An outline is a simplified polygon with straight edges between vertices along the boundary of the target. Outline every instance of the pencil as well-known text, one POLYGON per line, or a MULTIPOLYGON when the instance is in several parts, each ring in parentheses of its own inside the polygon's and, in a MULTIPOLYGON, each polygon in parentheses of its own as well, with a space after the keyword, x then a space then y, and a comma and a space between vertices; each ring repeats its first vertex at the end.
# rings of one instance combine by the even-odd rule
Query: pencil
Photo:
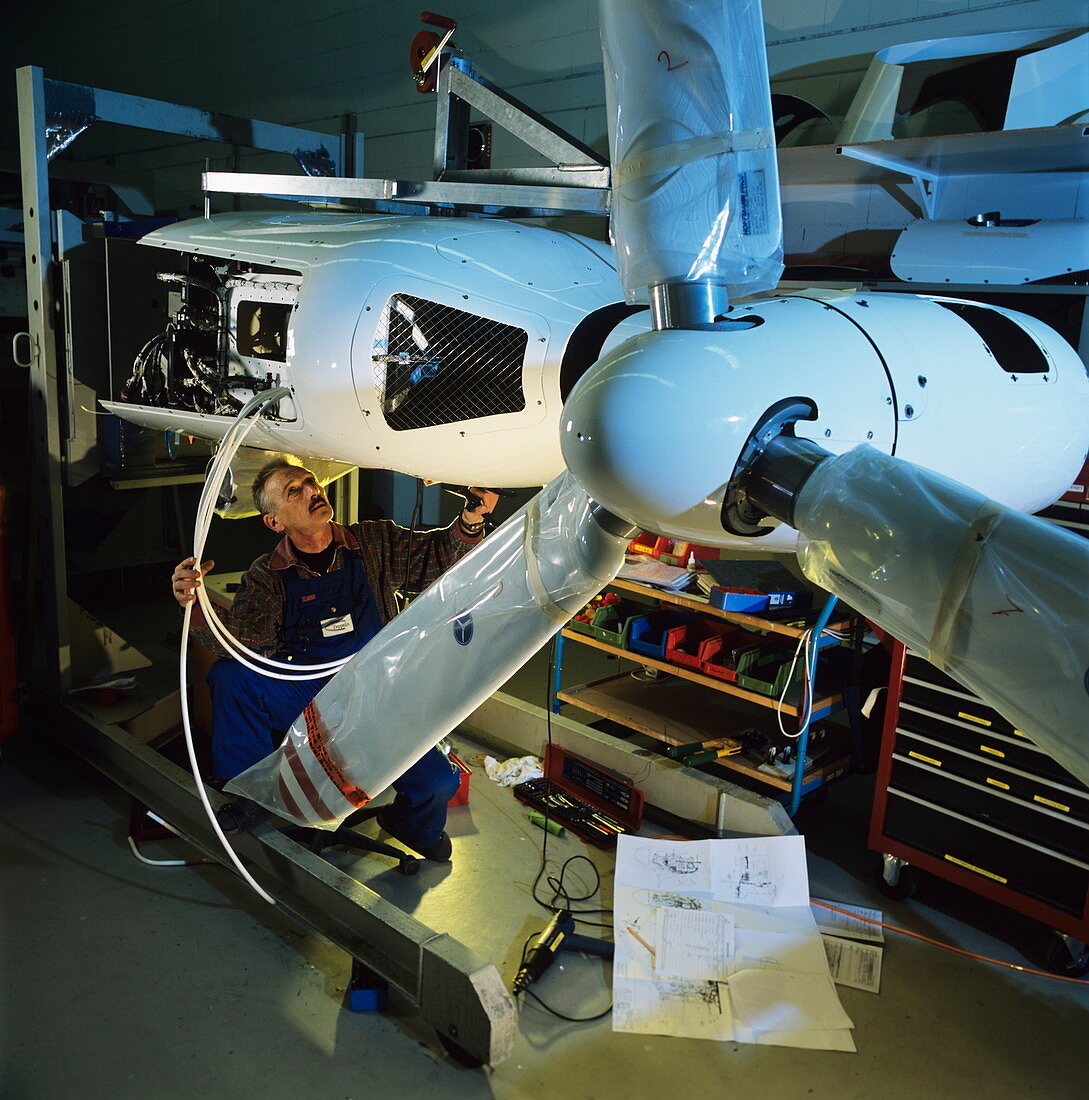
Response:
POLYGON ((655 948, 650 945, 636 930, 629 926, 625 928, 633 937, 649 951, 652 956, 656 956, 655 948))

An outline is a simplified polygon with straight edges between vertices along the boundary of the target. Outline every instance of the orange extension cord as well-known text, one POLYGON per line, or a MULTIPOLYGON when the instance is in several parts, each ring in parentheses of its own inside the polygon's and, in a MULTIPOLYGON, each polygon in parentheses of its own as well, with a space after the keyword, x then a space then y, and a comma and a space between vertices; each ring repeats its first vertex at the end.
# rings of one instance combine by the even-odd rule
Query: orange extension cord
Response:
POLYGON ((1089 985, 1089 980, 1069 977, 1027 967, 971 952, 909 930, 871 918, 865 917, 827 902, 811 897, 810 901, 825 908, 848 916, 922 941, 964 956, 1025 973, 1075 984, 1089 985))

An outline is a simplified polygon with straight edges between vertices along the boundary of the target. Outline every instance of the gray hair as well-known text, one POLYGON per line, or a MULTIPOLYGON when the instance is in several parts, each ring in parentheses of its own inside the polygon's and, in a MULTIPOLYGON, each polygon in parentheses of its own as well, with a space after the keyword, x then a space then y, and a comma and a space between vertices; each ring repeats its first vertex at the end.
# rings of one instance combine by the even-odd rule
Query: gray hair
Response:
POLYGON ((274 514, 274 507, 267 490, 267 482, 276 472, 282 469, 302 469, 298 465, 289 461, 284 456, 278 456, 264 465, 257 474, 252 485, 252 494, 254 504, 261 515, 274 514))

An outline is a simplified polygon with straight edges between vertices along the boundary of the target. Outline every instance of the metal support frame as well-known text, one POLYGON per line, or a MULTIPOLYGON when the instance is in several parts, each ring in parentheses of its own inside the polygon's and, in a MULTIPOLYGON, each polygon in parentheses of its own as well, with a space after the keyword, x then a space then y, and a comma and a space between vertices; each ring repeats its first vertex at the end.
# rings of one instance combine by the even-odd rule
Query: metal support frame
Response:
POLYGON ((164 133, 288 154, 294 157, 307 174, 335 175, 342 173, 345 157, 342 140, 330 135, 291 126, 263 122, 146 98, 44 78, 47 120, 53 135, 49 157, 64 148, 90 125, 98 120, 164 133))
MULTIPOLYGON (((45 647, 44 683, 51 692, 60 693, 70 688, 71 662, 68 625, 66 564, 64 543, 59 359, 56 339, 58 318, 55 296, 56 264, 53 254, 52 212, 50 207, 46 135, 47 94, 41 68, 25 67, 17 70, 17 86, 29 334, 30 338, 29 421, 32 460, 30 499, 34 515, 32 531, 36 549, 27 559, 37 565, 37 589, 41 598, 41 626, 45 647)), ((35 599, 34 586, 28 586, 27 603, 35 599)))
MULTIPOLYGON (((444 933, 434 931, 267 823, 231 840, 235 850, 264 888, 287 910, 400 990, 439 1034, 474 1061, 495 1066, 512 1053, 518 1011, 494 964, 482 962, 463 944, 444 933)), ((210 858, 227 862, 196 795, 192 777, 119 727, 99 720, 76 705, 53 708, 65 743, 115 783, 164 818, 210 858)), ((215 792, 209 792, 215 805, 225 800, 215 792)))
POLYGON ((449 57, 443 61, 438 77, 435 137, 434 172, 436 180, 489 183, 511 183, 594 188, 608 188, 610 175, 608 162, 593 150, 475 71, 467 58, 449 57), (466 149, 470 108, 474 108, 552 162, 554 167, 466 170, 466 149))
MULTIPOLYGON (((44 675, 36 685, 44 720, 40 723, 112 781, 164 817, 214 860, 223 858, 188 774, 114 724, 104 723, 64 696, 70 680, 65 544, 63 535, 62 372, 59 360, 63 325, 53 293, 58 277, 49 194, 49 126, 82 102, 96 118, 196 137, 307 153, 306 132, 261 124, 46 80, 38 67, 26 67, 17 71, 30 339, 30 410, 33 463, 31 498, 37 510, 35 552, 43 603, 38 619, 49 650, 44 675)), ((471 1060, 496 1065, 511 1053, 516 1030, 516 1007, 495 966, 478 960, 460 941, 433 931, 268 824, 236 839, 236 850, 283 907, 401 990, 442 1038, 471 1060)), ((340 486, 348 511, 355 503, 358 474, 352 474, 340 486)), ((349 135, 355 165, 361 165, 362 135, 349 135)), ((91 120, 84 117, 66 128, 72 141, 91 120)), ((334 164, 345 163, 339 150, 334 164)))
POLYGON ((475 208, 487 213, 537 215, 573 213, 606 214, 609 207, 609 191, 593 188, 515 184, 324 178, 287 175, 209 171, 202 177, 205 192, 255 195, 292 200, 311 201, 361 207, 371 203, 393 202, 421 206, 475 208))
POLYGON ((390 212, 430 212, 421 208, 471 210, 502 216, 542 217, 569 214, 607 215, 610 208, 610 170, 606 161, 591 149, 473 70, 466 58, 444 57, 438 76, 434 155, 434 181, 377 179, 325 179, 255 173, 205 172, 203 186, 206 193, 244 194, 315 203, 349 209, 372 207, 390 212), (476 109, 552 162, 552 166, 470 170, 465 167, 470 108, 476 109))

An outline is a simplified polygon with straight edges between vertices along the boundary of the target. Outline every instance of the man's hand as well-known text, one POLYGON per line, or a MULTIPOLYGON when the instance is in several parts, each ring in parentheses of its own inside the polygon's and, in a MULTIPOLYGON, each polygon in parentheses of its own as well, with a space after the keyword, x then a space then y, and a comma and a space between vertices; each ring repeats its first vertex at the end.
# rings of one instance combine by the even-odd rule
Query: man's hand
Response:
POLYGON ((172 581, 173 594, 180 606, 185 607, 195 599, 196 589, 202 583, 201 578, 209 572, 214 566, 214 560, 209 560, 203 563, 199 569, 195 568, 196 558, 189 557, 178 564, 173 572, 172 581))
POLYGON ((485 518, 490 515, 499 499, 499 494, 489 489, 474 487, 469 487, 467 504, 462 513, 462 519, 464 523, 471 526, 483 522, 485 518))

